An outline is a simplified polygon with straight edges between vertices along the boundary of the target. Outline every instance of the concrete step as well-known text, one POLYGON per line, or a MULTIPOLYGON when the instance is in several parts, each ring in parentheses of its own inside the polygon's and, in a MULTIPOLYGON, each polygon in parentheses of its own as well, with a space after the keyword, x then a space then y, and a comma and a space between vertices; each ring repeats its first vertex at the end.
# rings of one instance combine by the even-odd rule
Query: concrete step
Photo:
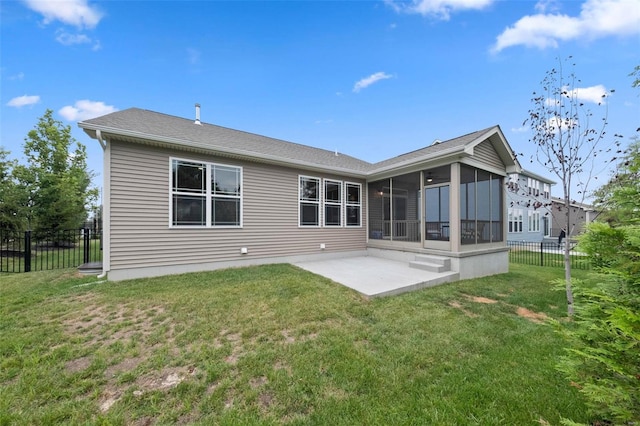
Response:
POLYGON ((448 271, 448 269, 444 265, 435 263, 420 261, 411 261, 408 265, 412 268, 419 269, 431 272, 440 273, 448 271))
POLYGON ((429 255, 416 255, 414 261, 409 262, 409 266, 413 268, 420 269, 432 272, 440 273, 452 270, 451 269, 451 260, 445 257, 429 255))
POLYGON ((447 257, 440 256, 434 255, 419 254, 415 256, 415 261, 439 264, 445 266, 449 270, 451 266, 451 259, 447 257))

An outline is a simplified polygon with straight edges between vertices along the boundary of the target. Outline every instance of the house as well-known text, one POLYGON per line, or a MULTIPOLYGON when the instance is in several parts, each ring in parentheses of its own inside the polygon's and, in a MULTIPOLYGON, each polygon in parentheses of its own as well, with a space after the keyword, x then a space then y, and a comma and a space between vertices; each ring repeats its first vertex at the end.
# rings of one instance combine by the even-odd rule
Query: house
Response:
POLYGON ((351 156, 200 122, 200 105, 196 105, 196 121, 134 108, 79 122, 79 126, 92 138, 98 140, 104 151, 103 218, 104 222, 103 269, 110 281, 255 264, 362 255, 390 255, 409 259, 417 254, 435 255, 449 259, 451 267, 462 279, 508 271, 505 177, 521 169, 498 125, 373 164, 351 156))
POLYGON ((523 169, 518 173, 509 174, 507 185, 508 225, 507 239, 511 241, 530 242, 542 242, 545 238, 551 237, 552 226, 551 187, 555 182, 549 179, 523 169))
POLYGON ((551 203, 552 221, 551 236, 556 238, 559 234, 561 229, 566 227, 567 213, 569 213, 570 227, 567 233, 567 237, 573 237, 582 233, 586 225, 594 221, 597 217, 599 213, 591 205, 574 201, 571 202, 569 212, 567 212, 563 198, 551 197, 551 203))

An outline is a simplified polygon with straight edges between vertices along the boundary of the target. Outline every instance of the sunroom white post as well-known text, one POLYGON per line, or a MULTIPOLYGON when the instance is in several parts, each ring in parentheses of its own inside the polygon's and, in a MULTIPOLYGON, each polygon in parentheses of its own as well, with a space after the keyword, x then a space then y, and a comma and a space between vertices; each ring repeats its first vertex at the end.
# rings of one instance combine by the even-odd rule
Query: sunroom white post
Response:
POLYGON ((419 228, 422 241, 421 242, 423 246, 426 240, 426 200, 424 188, 424 171, 421 169, 419 178, 420 180, 418 191, 420 191, 420 196, 418 197, 420 204, 418 207, 420 213, 419 218, 420 223, 419 228))
POLYGON ((450 234, 451 252, 459 252, 461 247, 461 231, 460 208, 460 163, 451 163, 450 204, 450 234))
POLYGON ((394 216, 393 211, 394 213, 393 198, 393 179, 391 176, 389 179, 389 204, 390 212, 389 210, 390 226, 390 241, 393 241, 394 231, 394 216))

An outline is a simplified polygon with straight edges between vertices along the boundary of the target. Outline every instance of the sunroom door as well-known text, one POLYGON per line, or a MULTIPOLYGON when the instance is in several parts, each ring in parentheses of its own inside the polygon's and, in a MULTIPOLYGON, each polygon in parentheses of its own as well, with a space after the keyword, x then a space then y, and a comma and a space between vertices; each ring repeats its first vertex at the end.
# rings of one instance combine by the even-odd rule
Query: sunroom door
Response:
POLYGON ((426 172, 423 190, 424 210, 424 230, 425 230, 423 243, 425 248, 429 248, 446 250, 450 250, 450 207, 451 191, 448 167, 426 172))

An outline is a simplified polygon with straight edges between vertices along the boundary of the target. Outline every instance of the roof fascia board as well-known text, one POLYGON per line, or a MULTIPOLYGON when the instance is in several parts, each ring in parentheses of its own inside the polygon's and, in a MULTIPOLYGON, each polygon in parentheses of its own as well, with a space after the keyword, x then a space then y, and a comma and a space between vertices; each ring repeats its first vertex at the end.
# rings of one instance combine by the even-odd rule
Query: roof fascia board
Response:
POLYGON ((434 168, 459 162, 461 157, 459 153, 455 153, 448 156, 421 161, 415 161, 411 164, 400 168, 386 169, 383 171, 375 171, 368 174, 367 178, 369 181, 373 181, 416 172, 430 168, 434 168))
POLYGON ((435 162, 446 158, 463 156, 467 155, 464 151, 463 147, 458 146, 450 149, 441 151, 435 154, 428 155, 424 155, 420 157, 408 160, 382 167, 370 170, 368 175, 376 175, 389 172, 397 171, 401 171, 407 168, 413 167, 419 164, 421 165, 427 163, 435 162))
POLYGON ((556 182, 547 178, 525 169, 522 169, 521 174, 525 176, 530 177, 548 184, 554 185, 557 183, 556 182))
POLYGON ((103 126, 96 126, 81 122, 79 125, 89 136, 95 139, 97 130, 101 132, 103 137, 109 136, 115 139, 121 137, 141 141, 148 143, 157 143, 197 150, 207 153, 213 153, 223 156, 233 156, 281 166, 301 168, 307 170, 313 170, 327 172, 338 173, 359 178, 366 178, 368 173, 340 167, 323 166, 318 164, 301 161, 289 160, 284 160, 280 157, 269 155, 258 155, 242 150, 226 149, 219 149, 199 143, 188 142, 180 139, 174 138, 160 137, 140 132, 127 131, 119 129, 103 126))
POLYGON ((480 161, 475 160, 473 157, 469 157, 461 159, 460 163, 471 166, 475 168, 487 171, 497 175, 503 176, 507 176, 506 170, 499 169, 486 164, 480 161))

